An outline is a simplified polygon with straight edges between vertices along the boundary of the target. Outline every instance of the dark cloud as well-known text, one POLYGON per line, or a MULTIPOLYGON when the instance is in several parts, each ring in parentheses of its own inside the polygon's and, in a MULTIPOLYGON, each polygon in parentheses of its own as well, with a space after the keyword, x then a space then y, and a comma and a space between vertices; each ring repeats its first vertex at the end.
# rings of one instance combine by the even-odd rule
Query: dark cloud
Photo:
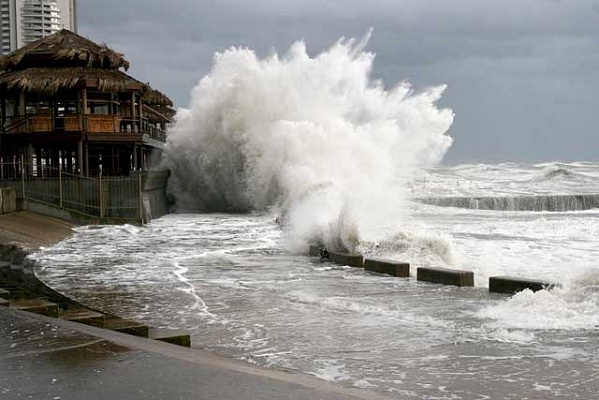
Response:
POLYGON ((367 49, 377 54, 373 74, 389 87, 407 78, 417 89, 446 82, 449 87, 440 104, 455 110, 456 119, 450 133, 456 140, 447 157, 448 162, 473 161, 598 159, 593 150, 599 146, 597 102, 594 91, 599 85, 599 2, 595 0, 457 0, 453 1, 391 0, 270 0, 266 1, 228 0, 104 0, 100 2, 81 2, 79 6, 80 32, 92 39, 104 42, 124 53, 133 64, 131 74, 170 94, 179 106, 187 105, 190 90, 201 77, 210 71, 214 52, 233 46, 251 47, 263 56, 273 49, 283 53, 295 40, 304 39, 311 54, 320 52, 342 37, 360 37, 372 26, 375 32, 367 49))

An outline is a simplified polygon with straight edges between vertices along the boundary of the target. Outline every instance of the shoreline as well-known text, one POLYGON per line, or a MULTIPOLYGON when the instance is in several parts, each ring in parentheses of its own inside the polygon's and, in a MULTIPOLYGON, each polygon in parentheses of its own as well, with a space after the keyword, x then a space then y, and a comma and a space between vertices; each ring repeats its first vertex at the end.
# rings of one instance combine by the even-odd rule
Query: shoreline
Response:
MULTIPOLYGON (((127 348, 133 353, 143 351, 155 358, 167 357, 157 365, 159 369, 173 364, 180 369, 180 374, 195 374, 189 367, 195 365, 200 376, 211 376, 214 381, 227 380, 233 375, 249 384, 257 399, 279 398, 281 393, 296 394, 298 399, 320 398, 341 399, 356 399, 361 398, 384 399, 389 398, 380 393, 327 381, 285 368, 268 368, 260 367, 196 347, 189 348, 165 343, 133 334, 126 334, 102 327, 41 315, 28 313, 10 308, 0 307, 0 319, 10 321, 11 329, 21 324, 28 324, 36 320, 42 322, 51 333, 52 326, 69 329, 79 335, 99 338, 82 346, 79 351, 85 352, 87 347, 93 347, 100 343, 110 343, 127 348)), ((27 271, 31 269, 25 260, 28 255, 44 247, 53 245, 70 237, 76 225, 57 219, 29 212, 15 212, 7 214, 0 215, 0 271, 6 269, 10 273, 27 271)), ((51 289, 42 282, 31 271, 26 273, 18 285, 22 286, 23 293, 53 297, 63 304, 65 308, 76 307, 88 308, 51 289)), ((71 338, 57 338, 60 343, 64 342, 66 346, 49 349, 37 348, 23 354, 25 359, 38 351, 59 353, 72 351, 73 347, 69 345, 71 338)), ((230 399, 239 398, 238 388, 230 385, 217 386, 211 390, 219 393, 217 398, 230 399)), ((172 386, 173 382, 167 381, 161 385, 177 392, 181 388, 172 386)), ((11 282, 0 280, 0 284, 15 284, 11 282)), ((119 359, 111 362, 119 364, 119 359)), ((23 338, 12 338, 19 341, 23 338)), ((18 361, 22 357, 13 358, 18 361)))

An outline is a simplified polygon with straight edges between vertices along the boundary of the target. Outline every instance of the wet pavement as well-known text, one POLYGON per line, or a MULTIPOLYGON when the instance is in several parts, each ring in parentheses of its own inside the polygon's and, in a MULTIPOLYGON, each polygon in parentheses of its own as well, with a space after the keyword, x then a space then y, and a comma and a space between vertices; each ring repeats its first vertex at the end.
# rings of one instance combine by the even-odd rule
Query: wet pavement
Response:
POLYGON ((379 394, 360 389, 348 388, 289 371, 264 369, 226 358, 198 349, 190 349, 79 324, 0 307, 0 399, 8 399, 200 399, 375 399, 383 397, 379 394))

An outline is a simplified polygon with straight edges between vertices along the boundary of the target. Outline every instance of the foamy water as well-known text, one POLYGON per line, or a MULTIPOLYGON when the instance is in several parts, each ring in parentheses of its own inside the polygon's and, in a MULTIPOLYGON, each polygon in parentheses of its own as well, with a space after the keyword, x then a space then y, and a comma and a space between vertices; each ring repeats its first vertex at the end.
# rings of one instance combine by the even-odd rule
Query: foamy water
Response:
POLYGON ((284 55, 260 59, 248 49, 232 49, 217 55, 213 69, 193 91, 190 107, 180 112, 168 142, 165 165, 172 169, 171 189, 181 209, 195 213, 168 215, 142 228, 127 226, 81 227, 72 238, 35 255, 38 276, 54 288, 90 306, 156 326, 190 330, 194 345, 263 366, 283 367, 347 385, 370 388, 397 398, 459 399, 532 398, 594 398, 597 393, 599 284, 599 210, 548 212, 482 210, 437 206, 417 201, 426 197, 490 197, 599 194, 599 163, 567 163, 436 166, 452 140, 445 134, 452 121, 452 112, 435 107, 443 87, 415 94, 405 82, 390 90, 369 78, 373 55, 363 51, 367 41, 341 41, 321 54, 311 57, 300 41, 284 55), (368 273, 363 270, 319 262, 302 254, 308 240, 321 240, 331 247, 348 247, 370 255, 411 262, 412 267, 447 267, 474 271, 477 288, 447 287, 368 273), (562 284, 552 292, 523 292, 511 297, 487 293, 488 277, 496 275, 538 278, 562 284), (197 211, 245 211, 240 214, 206 214, 197 211))
POLYGON ((408 202, 407 216, 393 241, 360 244, 365 252, 410 262, 415 266, 449 267, 474 270, 478 288, 454 288, 377 275, 353 268, 324 263, 288 252, 289 237, 275 222, 276 214, 186 214, 163 217, 143 228, 127 227, 80 228, 74 237, 37 255, 39 276, 54 287, 87 304, 153 325, 190 330, 194 345, 264 366, 289 368, 343 384, 371 388, 398 398, 559 398, 563 396, 593 397, 598 383, 595 371, 599 365, 597 334, 599 299, 596 249, 599 213, 594 211, 563 213, 502 212, 459 209, 408 202), (564 285, 550 292, 523 292, 512 297, 489 294, 485 288, 488 275, 509 275, 553 280, 564 285))

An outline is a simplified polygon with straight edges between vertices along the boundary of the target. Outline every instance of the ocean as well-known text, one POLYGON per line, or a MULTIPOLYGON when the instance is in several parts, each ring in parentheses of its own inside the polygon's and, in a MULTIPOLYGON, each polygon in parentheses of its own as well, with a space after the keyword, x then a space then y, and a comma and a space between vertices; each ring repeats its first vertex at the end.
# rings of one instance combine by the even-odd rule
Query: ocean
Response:
POLYGON ((37 275, 50 286, 83 304, 152 325, 190 331, 195 346, 265 367, 284 368, 342 384, 376 390, 395 398, 458 399, 504 399, 595 398, 599 388, 599 207, 599 162, 443 166, 440 162, 452 144, 453 111, 436 106, 444 86, 417 91, 404 81, 389 89, 370 75, 375 56, 365 51, 368 40, 342 40, 314 58, 300 41, 285 54, 259 58, 249 49, 231 49, 216 55, 212 70, 194 87, 189 107, 179 111, 166 143, 163 166, 171 170, 169 189, 179 211, 142 226, 93 226, 77 228, 73 237, 34 255, 37 275), (411 263, 411 279, 399 279, 320 261, 305 255, 310 242, 411 263), (488 277, 504 275, 547 280, 561 285, 550 291, 525 291, 512 296, 488 293, 488 277), (452 287, 418 282, 414 278, 417 267, 440 267, 474 271, 476 287, 452 287))
POLYGON ((77 228, 75 236, 35 255, 38 276, 52 287, 87 305, 156 326, 188 330, 195 346, 263 366, 285 368, 348 385, 372 388, 398 398, 593 398, 599 387, 599 312, 599 258, 596 245, 599 240, 599 210, 539 211, 482 210, 422 204, 421 199, 492 195, 496 197, 555 194, 566 203, 568 195, 594 192, 599 182, 599 163, 548 164, 532 165, 512 164, 439 167, 426 171, 407 185, 411 193, 403 228, 390 241, 362 246, 364 254, 410 262, 413 275, 417 266, 447 267, 474 271, 476 288, 450 287, 385 276, 320 261, 291 251, 288 235, 273 213, 223 214, 173 214, 153 221, 146 226, 94 226, 77 228), (551 291, 524 292, 511 296, 488 293, 488 277, 502 275, 548 280, 563 285, 551 291))

